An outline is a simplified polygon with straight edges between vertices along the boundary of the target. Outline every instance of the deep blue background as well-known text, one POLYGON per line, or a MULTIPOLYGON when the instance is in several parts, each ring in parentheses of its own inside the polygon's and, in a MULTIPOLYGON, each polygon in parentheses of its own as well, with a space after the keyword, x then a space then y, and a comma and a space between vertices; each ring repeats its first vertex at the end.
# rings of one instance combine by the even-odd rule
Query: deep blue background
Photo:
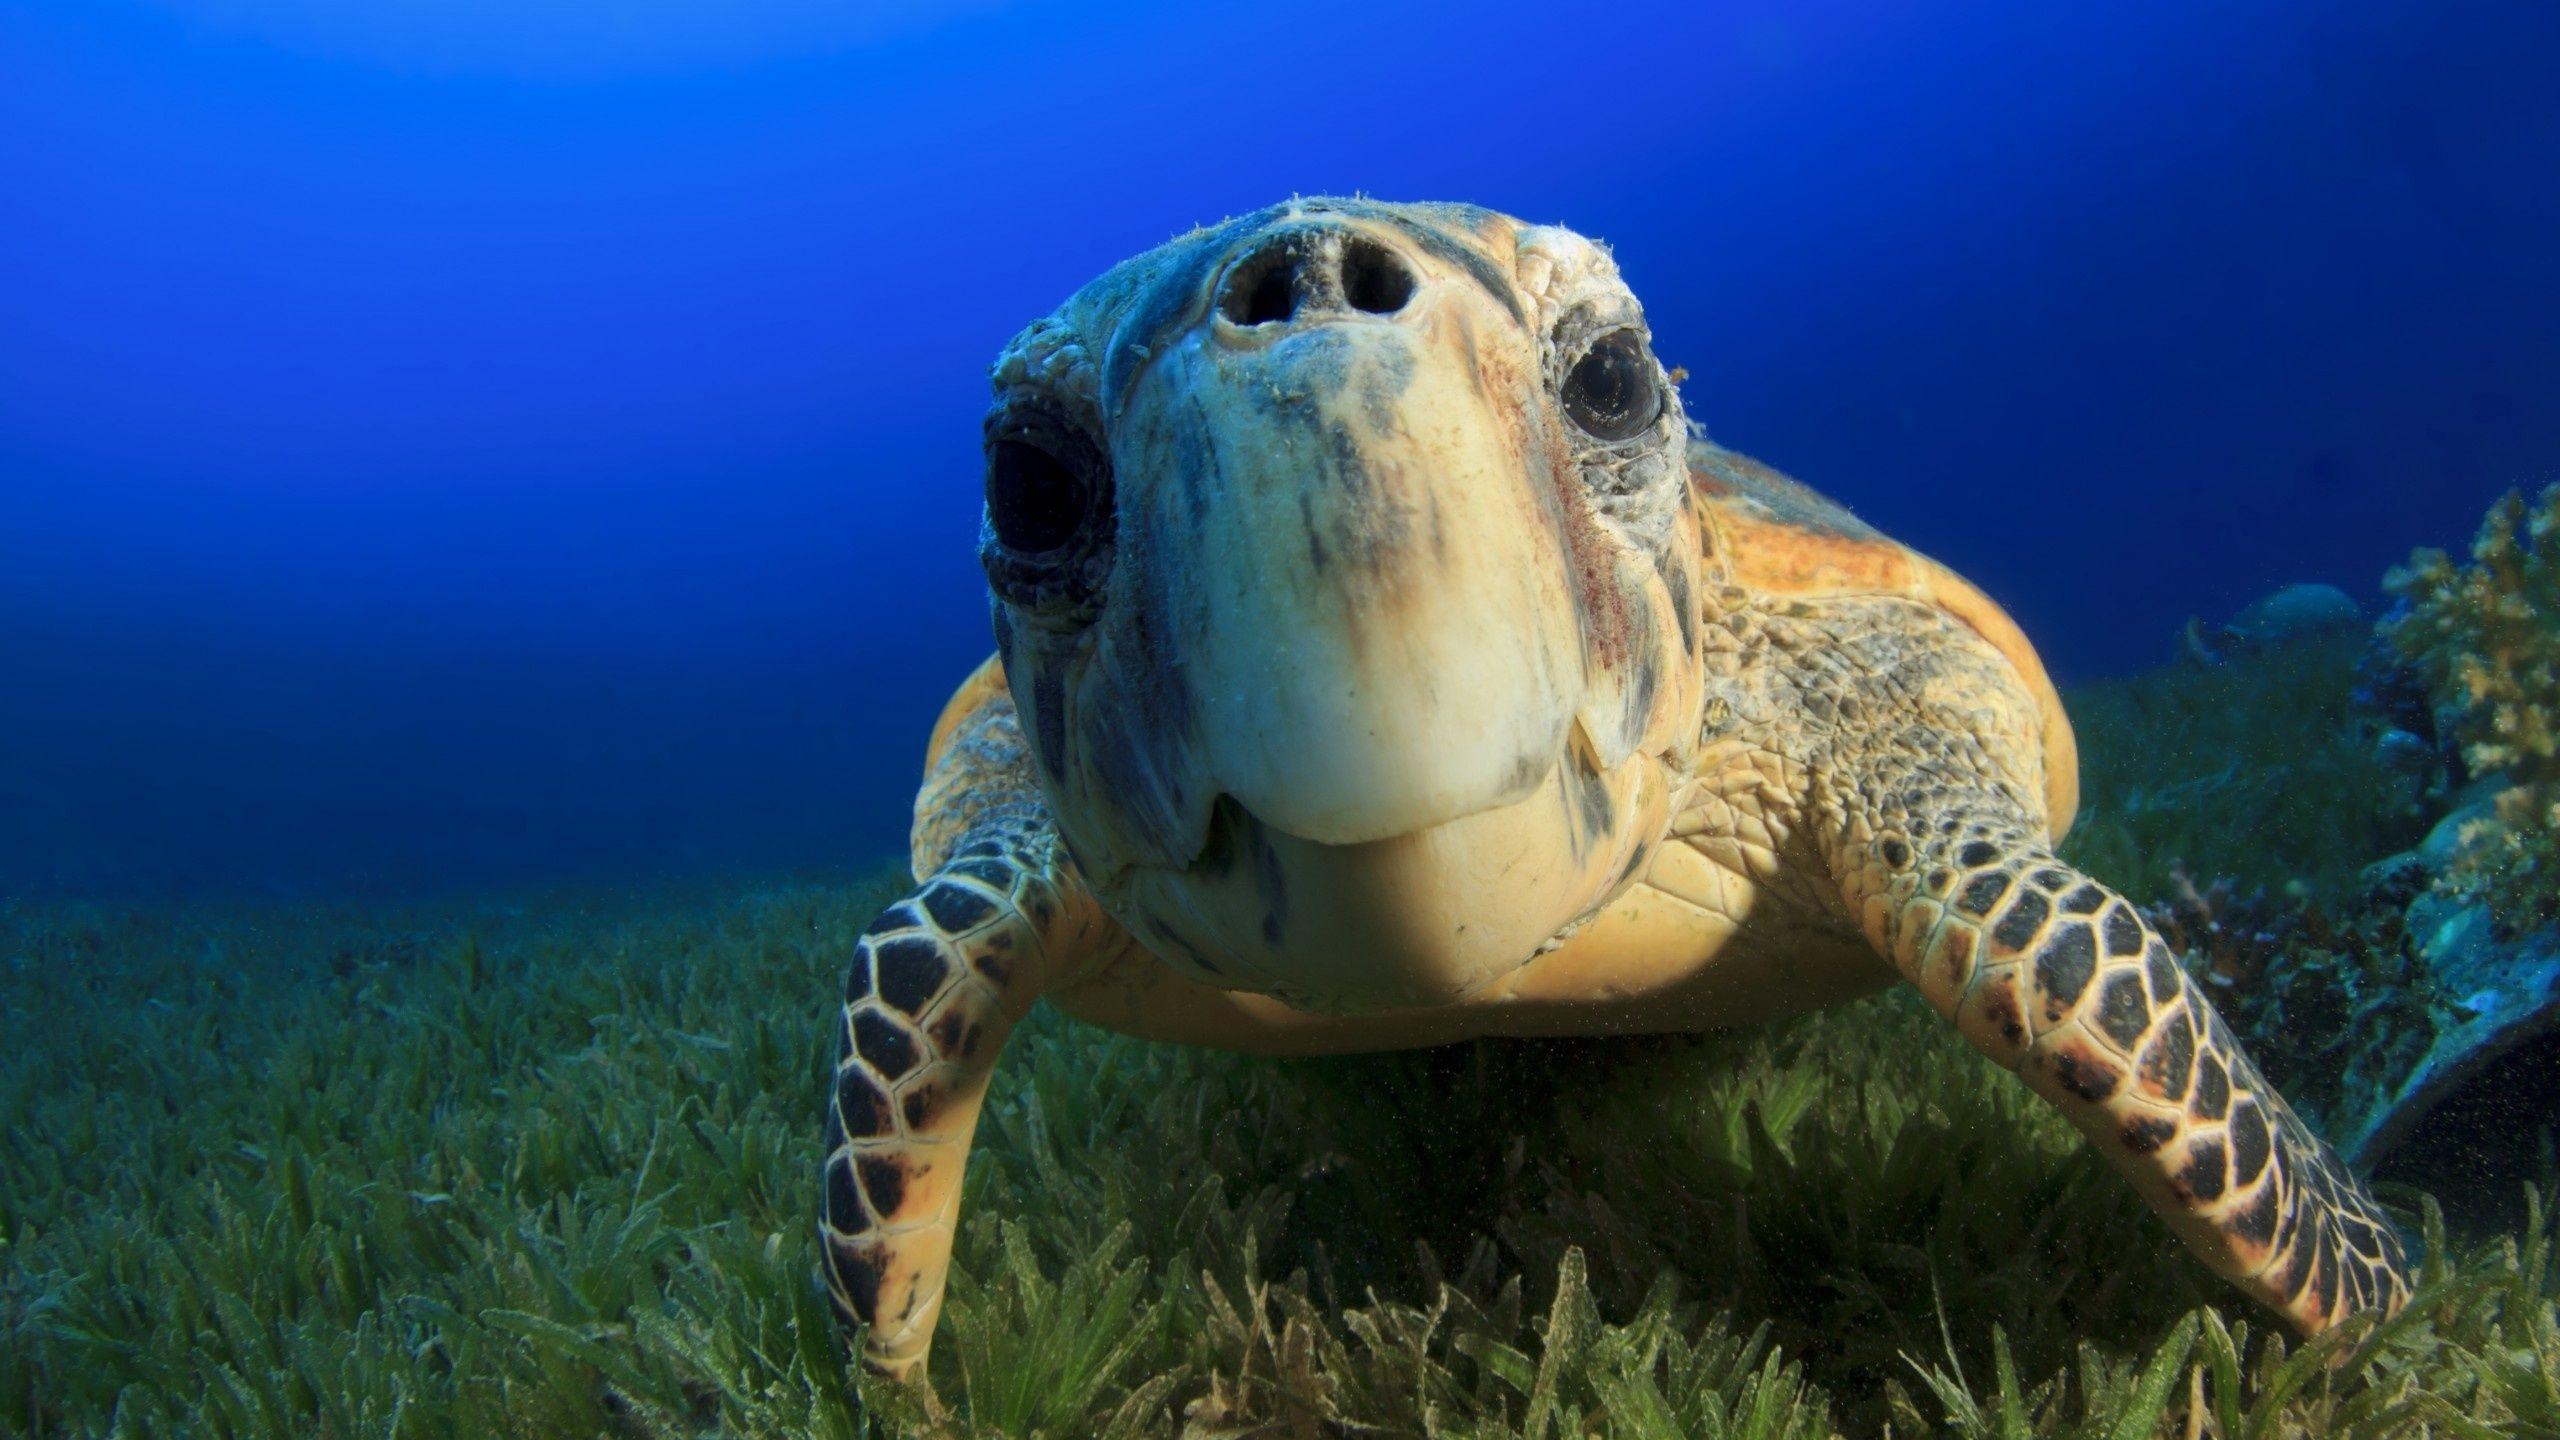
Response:
POLYGON ((2460 543, 2495 492, 2560 477, 2560 13, 2541 0, 1619 6, 1592 20, 1552 5, 958 3, 866 20, 835 0, 158 0, 0 4, 0 889, 399 888, 588 873, 849 865, 898 849, 925 726, 987 642, 972 543, 983 366, 1007 336, 1108 263, 1189 227, 1302 191, 1472 200, 1610 239, 1712 431, 1837 495, 2006 601, 2067 677, 2155 663, 2189 612, 2225 613, 2276 582, 2319 577, 2365 592, 2414 543, 2460 543))

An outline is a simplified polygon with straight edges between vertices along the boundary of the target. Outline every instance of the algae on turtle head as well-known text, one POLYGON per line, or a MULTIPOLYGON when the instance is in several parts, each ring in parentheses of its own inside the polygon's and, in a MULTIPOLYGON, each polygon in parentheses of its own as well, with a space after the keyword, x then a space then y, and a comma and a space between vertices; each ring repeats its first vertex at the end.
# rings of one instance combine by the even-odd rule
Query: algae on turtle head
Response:
POLYGON ((830 1292, 880 1370, 920 1371, 943 1303, 963 1167, 998 1049, 1036 1002, 1143 1037, 1294 1055, 1401 1048, 1474 1037, 1684 1031, 1791 1015, 1906 981, 1969 1041, 2076 1124, 2213 1268, 2308 1332, 2406 1297, 2403 1242, 2358 1180, 2278 1096, 2136 907, 2054 853, 2077 808, 2077 747, 2057 696, 2025 635, 1983 592, 1800 484, 1693 431, 1635 298, 1600 245, 1471 207, 1312 198, 1196 232, 1114 268, 1019 336, 995 366, 982 539, 998 651, 960 686, 932 736, 913 838, 914 896, 888 907, 857 944, 841 1006, 819 1230, 830 1292))

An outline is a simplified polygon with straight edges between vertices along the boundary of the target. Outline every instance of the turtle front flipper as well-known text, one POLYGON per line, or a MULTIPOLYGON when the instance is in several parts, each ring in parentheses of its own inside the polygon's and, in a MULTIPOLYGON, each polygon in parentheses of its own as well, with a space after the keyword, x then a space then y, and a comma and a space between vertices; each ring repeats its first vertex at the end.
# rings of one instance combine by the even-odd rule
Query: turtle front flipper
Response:
POLYGON ((1047 978, 1048 938, 1062 907, 1055 887, 1038 865, 991 838, 966 845, 910 896, 890 906, 865 930, 855 947, 844 996, 836 1061, 824 1124, 826 1155, 820 1240, 824 1273, 840 1320, 868 1326, 861 1359, 876 1372, 902 1377, 922 1371, 943 1297, 966 1160, 994 1062, 1011 1028, 1034 1004, 1047 978))
POLYGON ((1829 848, 1843 895, 1871 941, 1974 1046, 2017 1074, 2079 1127, 2213 1269, 2311 1334, 2361 1310, 2397 1311, 2410 1288, 2402 1241, 2362 1183, 2271 1087, 2168 947, 2124 898, 2054 857, 2025 808, 1968 785, 1934 786, 1908 774, 1852 807, 1829 848))

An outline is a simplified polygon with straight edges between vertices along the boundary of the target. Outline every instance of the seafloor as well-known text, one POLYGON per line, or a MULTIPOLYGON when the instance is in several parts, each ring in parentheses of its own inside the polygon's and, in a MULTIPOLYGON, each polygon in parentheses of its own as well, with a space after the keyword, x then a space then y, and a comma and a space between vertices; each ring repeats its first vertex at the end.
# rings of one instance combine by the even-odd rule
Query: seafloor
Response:
POLYGON ((2551 1271, 2551 1043, 2465 1040, 2489 1001, 2445 992, 2442 966, 2507 964, 2546 934, 2528 757, 2500 760, 2466 726, 2460 666, 2394 671, 2366 626, 2260 617, 2197 630, 2190 661, 2069 695, 2086 757, 2087 802, 2069 854, 2157 910, 2283 1084, 2331 1134, 2378 1134, 2379 1188, 2424 1246, 2425 1286, 2400 1320, 2301 1346, 2207 1272, 2060 1119, 1904 994, 1756 1032, 1682 1040, 1484 1043, 1365 1059, 1274 1061, 1145 1045, 1042 1014, 1014 1039, 986 1110, 934 1370, 940 1415, 852 1378, 811 1273, 819 1108, 839 966, 897 877, 550 894, 396 907, 0 906, 0 1432, 23 1435, 496 1436, 953 1434, 1023 1436, 2560 1436, 2560 1341, 2551 1271), (2473 1058, 2409 1097, 2436 1053, 2473 1058))

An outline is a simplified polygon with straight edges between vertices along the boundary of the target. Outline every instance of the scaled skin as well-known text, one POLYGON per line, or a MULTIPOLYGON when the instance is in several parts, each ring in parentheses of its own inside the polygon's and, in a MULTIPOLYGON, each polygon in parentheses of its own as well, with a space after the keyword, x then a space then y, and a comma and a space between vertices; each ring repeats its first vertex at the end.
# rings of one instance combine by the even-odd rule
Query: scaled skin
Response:
POLYGON ((831 1292, 877 1370, 920 1373, 938 1316, 968 1143, 1005 1032, 1040 999, 1129 1034, 1287 1055, 1393 1048, 1479 1036, 1685 1030, 1771 1019, 1903 982, 2072 1120, 2212 1267, 2308 1332, 2406 1297, 2402 1244, 2358 1181, 2272 1091, 2131 904, 2053 857, 2077 797, 2070 728, 2024 636, 1977 590, 1798 485, 1693 433, 1608 254, 1579 236, 1466 207, 1304 199, 1184 237, 1110 271, 1018 338, 996 365, 985 553, 999 650, 956 694, 932 737, 912 846, 918 893, 882 914, 856 948, 829 1111, 822 1245, 831 1292))

